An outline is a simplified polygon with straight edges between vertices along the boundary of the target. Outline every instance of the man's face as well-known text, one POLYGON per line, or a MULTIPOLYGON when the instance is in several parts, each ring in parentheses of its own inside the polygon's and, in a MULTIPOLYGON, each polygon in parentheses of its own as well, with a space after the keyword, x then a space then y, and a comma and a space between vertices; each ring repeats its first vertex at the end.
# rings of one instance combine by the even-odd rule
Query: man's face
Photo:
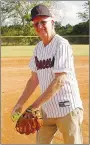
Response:
POLYGON ((53 23, 52 25, 53 21, 51 17, 43 16, 36 16, 38 17, 34 18, 33 23, 33 25, 35 29, 37 34, 42 40, 47 39, 52 35, 52 29, 53 31, 52 27, 53 29, 53 23))

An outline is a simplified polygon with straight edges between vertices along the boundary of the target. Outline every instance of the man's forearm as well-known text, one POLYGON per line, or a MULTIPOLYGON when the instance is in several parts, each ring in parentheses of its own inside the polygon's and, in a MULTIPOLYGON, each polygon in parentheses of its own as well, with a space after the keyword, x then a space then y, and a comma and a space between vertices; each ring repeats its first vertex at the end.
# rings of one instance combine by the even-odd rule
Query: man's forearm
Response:
POLYGON ((33 80, 31 79, 29 79, 23 92, 20 98, 17 103, 17 104, 21 104, 22 105, 27 101, 29 97, 34 91, 38 84, 36 83, 38 82, 33 82, 33 80))
POLYGON ((32 104, 32 107, 36 106, 39 107, 40 106, 51 98, 57 91, 61 89, 61 88, 64 84, 64 79, 65 81, 66 74, 63 75, 58 77, 54 79, 44 93, 32 104))

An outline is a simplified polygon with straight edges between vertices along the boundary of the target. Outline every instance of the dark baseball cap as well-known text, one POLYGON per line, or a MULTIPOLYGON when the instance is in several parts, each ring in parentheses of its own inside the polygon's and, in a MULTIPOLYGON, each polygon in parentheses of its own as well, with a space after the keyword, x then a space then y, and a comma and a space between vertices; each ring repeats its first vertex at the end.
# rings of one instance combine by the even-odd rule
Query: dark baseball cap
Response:
POLYGON ((38 16, 45 16, 52 17, 52 16, 49 10, 45 5, 41 4, 40 4, 36 6, 31 10, 31 20, 32 22, 34 18, 38 16))

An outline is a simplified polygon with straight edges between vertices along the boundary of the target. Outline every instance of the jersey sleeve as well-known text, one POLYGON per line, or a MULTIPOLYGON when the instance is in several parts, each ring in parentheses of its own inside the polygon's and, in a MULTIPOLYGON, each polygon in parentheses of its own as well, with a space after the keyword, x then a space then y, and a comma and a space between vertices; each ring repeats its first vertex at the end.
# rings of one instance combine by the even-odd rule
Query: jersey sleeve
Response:
POLYGON ((57 49, 57 51, 55 55, 54 67, 53 71, 55 72, 53 73, 67 72, 65 73, 71 72, 73 67, 72 68, 73 62, 73 58, 72 49, 70 45, 68 44, 60 44, 57 49))
POLYGON ((36 50, 35 48, 33 55, 30 60, 29 67, 31 70, 31 71, 36 72, 37 72, 37 69, 35 61, 36 51, 36 50))

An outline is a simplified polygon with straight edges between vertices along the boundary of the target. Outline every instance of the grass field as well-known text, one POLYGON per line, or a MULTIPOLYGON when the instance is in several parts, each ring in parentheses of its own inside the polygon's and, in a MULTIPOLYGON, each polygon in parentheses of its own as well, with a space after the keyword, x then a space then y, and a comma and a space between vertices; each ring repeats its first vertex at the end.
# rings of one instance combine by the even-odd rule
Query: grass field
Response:
MULTIPOLYGON (((19 56, 23 57, 28 56, 32 56, 34 48, 36 47, 34 46, 2 46, 1 49, 1 57, 21 57, 19 56)), ((77 56, 88 56, 89 54, 89 45, 72 45, 74 55, 77 56)))

